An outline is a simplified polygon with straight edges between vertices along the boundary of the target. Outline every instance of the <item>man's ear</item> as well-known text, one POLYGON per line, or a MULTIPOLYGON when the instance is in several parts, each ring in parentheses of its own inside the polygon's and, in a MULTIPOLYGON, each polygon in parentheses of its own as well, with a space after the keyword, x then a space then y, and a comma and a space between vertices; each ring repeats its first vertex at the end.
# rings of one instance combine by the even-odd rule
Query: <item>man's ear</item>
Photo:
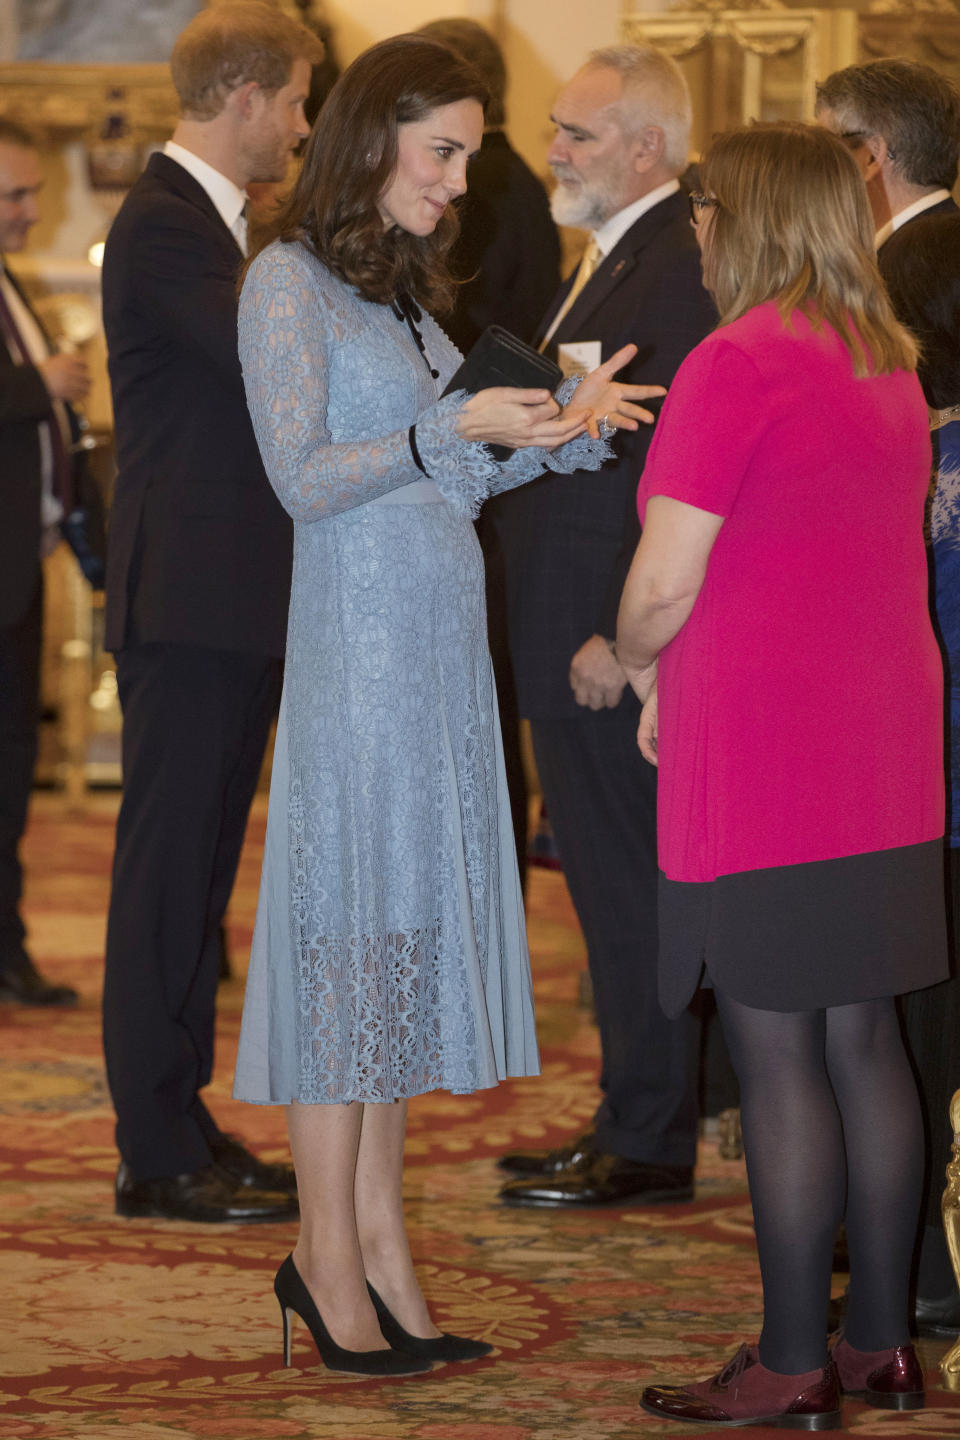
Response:
POLYGON ((881 135, 869 135, 864 138, 864 147, 867 153, 867 158, 864 170, 864 179, 868 184, 879 177, 890 157, 886 141, 881 135))
POLYGON ((660 164, 664 151, 664 133, 661 127, 654 125, 648 125, 643 128, 633 143, 633 158, 635 171, 639 174, 647 172, 660 164))
POLYGON ((238 86, 230 92, 227 98, 226 106, 232 109, 237 117, 244 120, 249 120, 255 113, 258 102, 262 97, 262 91, 258 81, 248 81, 238 86))

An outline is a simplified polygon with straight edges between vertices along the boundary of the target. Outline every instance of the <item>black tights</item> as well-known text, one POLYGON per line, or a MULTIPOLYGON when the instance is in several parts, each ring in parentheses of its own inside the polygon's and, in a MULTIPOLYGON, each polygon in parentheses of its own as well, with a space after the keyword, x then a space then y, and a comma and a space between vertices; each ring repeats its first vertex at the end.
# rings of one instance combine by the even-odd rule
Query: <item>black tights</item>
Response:
POLYGON ((799 1013, 753 1009, 717 992, 717 1002, 727 1045, 740 1082, 743 1135, 763 1285, 764 1323, 760 1341, 760 1362, 778 1373, 797 1374, 823 1366, 826 1355, 826 1320, 835 1232, 845 1212, 850 1258, 849 1310, 844 1332, 853 1348, 870 1351, 907 1343, 908 1281, 923 1180, 923 1133, 916 1088, 903 1045, 893 999, 884 999, 799 1013))

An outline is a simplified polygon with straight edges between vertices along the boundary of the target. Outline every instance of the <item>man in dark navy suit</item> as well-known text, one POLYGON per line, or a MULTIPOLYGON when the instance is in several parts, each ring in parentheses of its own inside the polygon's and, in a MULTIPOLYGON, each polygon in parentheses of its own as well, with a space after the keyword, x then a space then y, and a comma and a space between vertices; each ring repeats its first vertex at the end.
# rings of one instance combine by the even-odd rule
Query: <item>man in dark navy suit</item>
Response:
POLYGON ((72 987, 49 984, 37 970, 25 947, 25 929, 20 915, 21 873, 19 846, 25 826, 37 746, 43 593, 41 559, 60 539, 58 524, 64 514, 65 488, 73 488, 74 462, 68 451, 77 427, 68 403, 83 400, 89 383, 86 365, 79 356, 55 353, 28 301, 6 263, 7 254, 21 251, 39 215, 38 197, 43 183, 40 161, 32 138, 16 124, 0 119, 0 456, 3 514, 0 524, 0 1001, 28 1005, 73 1005, 78 997, 72 987))
POLYGON ((883 268, 883 247, 891 235, 920 215, 957 210, 951 191, 957 179, 957 149, 960 103, 956 86, 929 66, 908 60, 884 59, 836 71, 817 87, 816 115, 819 123, 846 141, 863 173, 876 227, 876 243, 881 272, 883 268))
POLYGON ((297 1213, 292 1167, 264 1164, 220 1130, 198 1093, 211 1079, 220 926, 235 876, 248 814, 279 693, 291 565, 292 527, 267 482, 248 415, 237 351, 237 284, 246 244, 246 184, 283 181, 290 152, 309 131, 302 111, 320 46, 311 33, 267 4, 227 3, 203 11, 179 37, 170 61, 182 116, 164 153, 155 155, 125 201, 108 237, 103 274, 104 315, 116 422, 118 473, 108 555, 106 637, 116 654, 123 716, 124 797, 119 817, 106 950, 104 1044, 121 1160, 116 1189, 116 1212, 216 1222, 275 1220, 297 1213))
MULTIPOLYGON (((500 1165, 514 1176, 500 1192, 511 1205, 585 1205, 689 1199, 697 1139, 696 1073, 698 1026, 691 1015, 669 1022, 658 1007, 656 974, 657 936, 656 775, 635 746, 639 708, 612 647, 620 594, 639 536, 636 490, 651 432, 644 426, 616 438, 617 459, 597 476, 577 474, 538 480, 504 497, 496 512, 505 557, 510 642, 521 713, 530 720, 538 773, 564 870, 585 938, 602 1049, 601 1102, 592 1128, 555 1152, 506 1155, 500 1165)), ((628 382, 669 384, 685 355, 715 326, 716 312, 701 284, 699 254, 678 177, 687 167, 691 115, 687 87, 675 62, 653 49, 623 46, 596 52, 560 93, 552 115, 557 133, 548 157, 558 183, 552 203, 555 221, 590 232, 585 257, 546 313, 541 342, 567 371, 589 370, 630 341, 639 353, 621 376, 628 382)))

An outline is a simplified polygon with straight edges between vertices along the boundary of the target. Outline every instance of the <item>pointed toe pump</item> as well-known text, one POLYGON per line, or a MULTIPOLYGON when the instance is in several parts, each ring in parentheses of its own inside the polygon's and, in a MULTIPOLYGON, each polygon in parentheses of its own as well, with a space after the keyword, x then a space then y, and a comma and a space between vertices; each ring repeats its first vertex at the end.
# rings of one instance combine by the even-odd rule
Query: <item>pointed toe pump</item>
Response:
POLYGON ((368 1281, 367 1288, 376 1311, 382 1333, 393 1349, 425 1360, 448 1363, 473 1361, 483 1358, 491 1353, 493 1348, 489 1343, 447 1333, 431 1338, 417 1337, 405 1330, 394 1317, 377 1292, 368 1281))
POLYGON ((394 1349, 355 1351, 342 1348, 331 1337, 308 1290, 297 1271, 291 1253, 283 1262, 275 1277, 274 1289, 282 1314, 284 1366, 291 1366, 292 1316, 297 1314, 308 1328, 324 1365, 333 1372, 386 1377, 396 1377, 428 1372, 431 1368, 429 1359, 394 1349))

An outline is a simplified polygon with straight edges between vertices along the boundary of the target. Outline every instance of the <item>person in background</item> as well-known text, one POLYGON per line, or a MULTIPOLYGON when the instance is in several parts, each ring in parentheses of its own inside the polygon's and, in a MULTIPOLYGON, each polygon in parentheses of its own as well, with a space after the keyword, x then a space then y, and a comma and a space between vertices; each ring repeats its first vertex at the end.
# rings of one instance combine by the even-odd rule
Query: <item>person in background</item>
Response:
MULTIPOLYGON (((505 128, 507 75, 502 50, 488 30, 473 20, 455 17, 430 22, 417 32, 448 45, 478 71, 489 93, 481 150, 470 164, 468 193, 459 202, 461 228, 448 262, 457 284, 452 312, 443 317, 443 328, 465 355, 489 325, 501 325, 528 343, 560 280, 560 241, 543 184, 509 142, 505 128)), ((488 625, 521 885, 525 885, 527 860, 528 792, 520 743, 520 720, 507 631, 504 562, 496 522, 497 496, 486 501, 476 522, 484 557, 488 625)))
MULTIPOLYGON (((665 1021, 656 994, 656 778, 634 746, 639 709, 613 648, 617 606, 639 533, 634 496, 650 433, 642 429, 616 437, 616 461, 597 484, 590 475, 574 474, 555 484, 541 480, 501 498, 494 512, 504 554, 510 646, 521 713, 530 720, 537 770, 565 876, 585 939, 601 1048, 600 1102, 592 1126, 552 1151, 508 1153, 499 1162, 509 1177, 500 1193, 507 1204, 538 1207, 673 1202, 692 1197, 698 1122, 696 1086, 698 1023, 690 1013, 665 1021)), ((590 232, 585 258, 543 314, 540 343, 570 371, 596 364, 630 341, 640 347, 624 377, 669 385, 683 358, 716 324, 716 311, 701 282, 699 257, 678 177, 687 167, 691 112, 687 87, 676 62, 652 48, 619 46, 596 52, 560 92, 551 117, 557 132, 547 157, 557 181, 552 203, 555 221, 590 232)))
POLYGON ((586 379, 563 414, 547 390, 487 389, 443 395, 460 355, 429 312, 452 295, 443 260, 457 227, 450 204, 467 189, 467 159, 480 149, 485 91, 481 78, 446 46, 414 34, 373 45, 347 69, 321 110, 276 238, 252 260, 240 301, 240 349, 251 416, 269 478, 294 521, 294 568, 283 697, 273 767, 265 856, 236 1071, 236 1098, 285 1107, 301 1200, 301 1232, 275 1279, 289 1364, 291 1317, 300 1314, 329 1368, 376 1375, 415 1373, 438 1361, 479 1359, 488 1345, 437 1331, 416 1277, 404 1226, 402 1175, 407 1100, 438 1088, 465 1094, 538 1069, 528 955, 486 635, 482 562, 471 518, 486 494, 550 470, 598 467, 608 452, 581 431, 653 418, 633 403, 660 388, 614 384, 611 377, 633 354, 629 346, 586 379), (482 441, 517 448, 500 466, 482 441))
MULTIPOLYGON (((934 316, 941 373, 934 380, 940 394, 950 387, 941 365, 954 295, 947 237, 956 232, 949 224, 938 232, 937 250, 948 263, 942 278, 923 251, 918 255, 916 273, 909 275, 917 225, 932 218, 952 220, 960 213, 951 195, 960 163, 960 93, 950 80, 925 64, 889 59, 846 68, 834 74, 818 87, 817 118, 849 146, 865 179, 876 230, 879 268, 891 291, 899 318, 912 329, 916 320, 928 328, 934 316)), ((906 996, 903 1005, 908 1042, 920 1084, 921 1105, 932 1147, 917 1262, 915 1324, 920 1334, 953 1335, 960 1327, 960 1306, 946 1248, 939 1202, 949 1150, 949 1097, 957 1083, 954 1055, 960 1052, 960 1029, 949 986, 906 996)), ((941 632, 950 601, 949 540, 945 538, 933 555, 937 582, 937 614, 941 632)), ((921 367, 921 376, 931 376, 931 369, 921 367)))
POLYGON ((19 124, 0 118, 0 455, 2 459, 3 522, 0 526, 0 1002, 34 1006, 74 1005, 79 997, 72 987, 46 981, 25 949, 26 932, 20 913, 22 881, 19 847, 25 828, 37 749, 43 597, 42 557, 60 541, 58 524, 70 506, 76 465, 69 448, 78 430, 69 405, 84 399, 90 386, 87 366, 80 356, 56 353, 5 259, 22 250, 39 215, 43 176, 34 139, 19 124))
POLYGON ((453 16, 427 23, 417 32, 447 45, 476 69, 490 92, 481 147, 469 166, 469 190, 458 204, 461 228, 449 259, 451 273, 457 283, 452 311, 444 317, 444 330, 465 355, 489 324, 499 324, 529 343, 559 283, 561 250, 544 185, 510 143, 505 129, 507 76, 503 53, 495 38, 478 22, 453 16))
POLYGON ((925 214, 890 238, 885 249, 884 275, 896 314, 914 332, 922 349, 918 372, 929 410, 935 481, 929 512, 929 540, 935 622, 945 666, 947 687, 946 738, 949 783, 947 798, 947 869, 948 925, 951 943, 951 976, 942 984, 907 995, 905 1009, 908 1044, 915 1059, 930 1149, 916 1282, 915 1321, 919 1334, 952 1339, 960 1332, 960 1298, 944 1232, 941 1203, 953 1136, 949 1118, 950 1099, 960 1083, 960 798, 960 211, 925 214))
POLYGON ((819 123, 841 138, 854 155, 866 183, 875 229, 875 242, 884 274, 884 246, 894 233, 924 213, 955 213, 957 208, 950 193, 956 180, 960 147, 960 96, 954 83, 929 66, 908 60, 883 59, 838 70, 817 86, 816 116, 819 123))
POLYGON ((114 1192, 117 1214, 210 1222, 278 1220, 296 1215, 295 1179, 290 1165, 265 1164, 219 1127, 199 1094, 212 1078, 220 932, 280 690, 292 547, 291 525, 267 483, 245 403, 236 339, 238 274, 246 246, 246 184, 284 179, 290 152, 309 133, 303 109, 320 44, 309 31, 265 3, 231 1, 202 11, 180 34, 170 61, 182 112, 176 130, 128 194, 108 236, 103 269, 103 307, 116 426, 118 473, 111 519, 106 605, 106 646, 115 652, 123 723, 123 781, 107 933, 104 990, 104 1047, 121 1161, 114 1192))
POLYGON ((763 1289, 763 1332, 710 1381, 645 1389, 643 1409, 681 1423, 836 1428, 842 1390, 880 1408, 913 1409, 924 1404, 923 1375, 908 1334, 908 1284, 925 1157, 917 1092, 899 1028, 895 996, 944 979, 942 670, 928 611, 922 520, 930 463, 926 408, 916 376, 916 342, 898 322, 876 271, 872 219, 856 164, 846 146, 820 126, 777 124, 737 129, 717 138, 701 165, 703 192, 690 197, 707 285, 718 305, 721 326, 693 352, 675 377, 641 481, 638 502, 644 529, 621 602, 616 647, 643 708, 637 743, 659 772, 660 990, 666 1014, 678 1014, 702 983, 711 984, 741 1090, 741 1118, 763 1289), (826 1330, 834 1238, 845 1199, 851 1278, 845 1330, 828 1359, 826 1330))

